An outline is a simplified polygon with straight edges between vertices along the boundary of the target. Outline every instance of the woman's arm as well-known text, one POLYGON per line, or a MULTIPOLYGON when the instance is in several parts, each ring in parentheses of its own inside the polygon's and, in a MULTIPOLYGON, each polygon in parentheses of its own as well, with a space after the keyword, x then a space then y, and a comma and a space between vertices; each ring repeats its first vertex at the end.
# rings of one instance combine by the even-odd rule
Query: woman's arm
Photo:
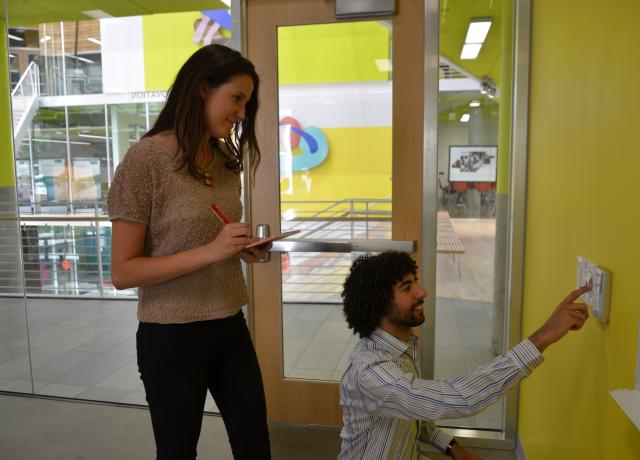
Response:
POLYGON ((199 247, 167 256, 147 257, 143 255, 144 242, 147 230, 147 225, 125 220, 118 219, 113 221, 112 228, 111 272, 113 285, 118 289, 124 289, 161 283, 181 276, 199 269, 206 265, 224 260, 241 252, 244 248, 251 233, 251 224, 235 223, 225 225, 214 241, 199 247))

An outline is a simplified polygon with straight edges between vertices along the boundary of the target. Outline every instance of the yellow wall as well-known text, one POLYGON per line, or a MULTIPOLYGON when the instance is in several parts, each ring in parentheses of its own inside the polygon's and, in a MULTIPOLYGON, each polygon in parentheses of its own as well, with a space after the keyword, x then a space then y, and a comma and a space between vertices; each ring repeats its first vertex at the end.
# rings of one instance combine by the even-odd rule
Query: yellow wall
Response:
POLYGON ((389 81, 389 72, 376 66, 377 59, 389 60, 390 44, 390 34, 388 29, 377 21, 358 22, 282 27, 278 29, 279 84, 310 84, 370 81, 389 81))
POLYGON ((197 19, 202 17, 201 12, 194 12, 159 14, 142 16, 143 24, 143 30, 145 70, 145 86, 147 91, 169 89, 179 69, 184 63, 201 46, 193 43, 194 23, 197 19))
POLYGON ((640 434, 609 395, 611 389, 633 387, 638 336, 639 303, 637 294, 640 215, 637 204, 640 155, 637 143, 640 60, 637 48, 637 35, 640 4, 635 0, 604 2, 600 0, 533 1, 529 166, 524 315, 524 334, 530 334, 540 324, 575 283, 577 255, 585 256, 612 271, 613 287, 610 325, 604 326, 591 318, 581 332, 572 334, 546 352, 546 362, 522 386, 518 432, 529 460, 577 459, 634 460, 640 459, 640 434))
POLYGON ((0 146, 0 187, 9 186, 14 185, 14 173, 13 150, 11 123, 11 116, 9 86, 9 77, 6 42, 5 38, 6 30, 6 24, 3 16, 0 16, 0 31, 2 31, 0 42, 0 86, 3 90, 3 94, 0 98, 0 138, 3 142, 0 146))
MULTIPOLYGON (((278 30, 279 84, 318 84, 375 81, 388 81, 389 73, 376 67, 375 59, 388 59, 390 34, 387 28, 376 21, 361 22, 283 27, 278 30)), ((329 154, 324 164, 307 172, 295 172, 292 185, 288 179, 281 180, 282 201, 337 201, 350 198, 391 198, 391 148, 392 126, 359 128, 355 127, 325 128, 320 126, 328 140, 329 154)), ((289 205, 283 203, 283 211, 292 207, 308 216, 308 211, 317 211, 326 208, 327 204, 289 205)), ((389 205, 377 208, 389 209, 389 205)))
MULTIPOLYGON (((392 131, 391 127, 379 127, 357 128, 323 128, 329 147, 329 155, 323 164, 306 172, 294 172, 292 193, 287 192, 290 188, 290 181, 286 179, 281 180, 281 198, 283 202, 301 200, 335 201, 348 198, 391 198, 391 147, 392 131)), ((318 205, 302 206, 298 204, 291 207, 298 209, 317 210, 324 206, 318 205)), ((282 209, 287 210, 289 206, 283 203, 282 209)))

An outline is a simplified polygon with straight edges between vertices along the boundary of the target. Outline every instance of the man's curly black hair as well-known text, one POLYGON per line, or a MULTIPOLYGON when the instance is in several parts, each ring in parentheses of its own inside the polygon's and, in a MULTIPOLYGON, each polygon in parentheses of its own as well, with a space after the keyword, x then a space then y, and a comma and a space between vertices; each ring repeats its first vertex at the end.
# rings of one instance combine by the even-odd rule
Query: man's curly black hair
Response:
POLYGON ((367 337, 379 324, 382 317, 386 315, 393 302, 394 286, 408 274, 417 274, 417 263, 405 252, 388 251, 374 256, 369 255, 360 257, 354 261, 343 287, 342 297, 344 304, 343 310, 349 327, 361 337, 367 337))

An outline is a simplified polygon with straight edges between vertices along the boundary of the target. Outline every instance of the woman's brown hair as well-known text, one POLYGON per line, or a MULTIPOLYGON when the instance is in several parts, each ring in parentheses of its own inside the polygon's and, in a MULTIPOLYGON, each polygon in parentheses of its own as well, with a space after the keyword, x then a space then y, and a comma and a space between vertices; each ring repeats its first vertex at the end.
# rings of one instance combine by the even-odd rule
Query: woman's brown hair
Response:
MULTIPOLYGON (((260 161, 260 152, 255 133, 255 123, 258 107, 259 78, 252 63, 235 50, 221 45, 214 44, 203 47, 194 53, 180 69, 168 94, 167 100, 154 125, 143 137, 148 137, 164 131, 174 130, 181 154, 178 160, 178 168, 187 167, 191 174, 198 178, 202 177, 196 163, 197 154, 207 147, 208 134, 204 112, 204 101, 202 95, 202 88, 206 83, 209 89, 217 88, 238 75, 247 75, 252 78, 254 87, 252 94, 245 107, 245 119, 238 121, 227 138, 220 140, 224 144, 228 159, 226 167, 238 173, 243 172, 246 151, 251 167, 252 176, 260 161)), ((209 138, 209 145, 213 152, 220 151, 219 139, 209 138)))

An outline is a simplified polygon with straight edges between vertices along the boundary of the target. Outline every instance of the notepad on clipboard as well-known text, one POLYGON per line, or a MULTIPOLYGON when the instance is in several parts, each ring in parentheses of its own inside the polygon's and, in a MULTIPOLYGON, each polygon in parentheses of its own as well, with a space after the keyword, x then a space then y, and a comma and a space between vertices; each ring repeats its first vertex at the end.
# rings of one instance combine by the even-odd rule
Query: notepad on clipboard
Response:
POLYGON ((293 230, 262 239, 254 242, 246 246, 245 249, 262 246, 270 243, 276 241, 287 238, 296 234, 300 233, 300 230, 293 230))

